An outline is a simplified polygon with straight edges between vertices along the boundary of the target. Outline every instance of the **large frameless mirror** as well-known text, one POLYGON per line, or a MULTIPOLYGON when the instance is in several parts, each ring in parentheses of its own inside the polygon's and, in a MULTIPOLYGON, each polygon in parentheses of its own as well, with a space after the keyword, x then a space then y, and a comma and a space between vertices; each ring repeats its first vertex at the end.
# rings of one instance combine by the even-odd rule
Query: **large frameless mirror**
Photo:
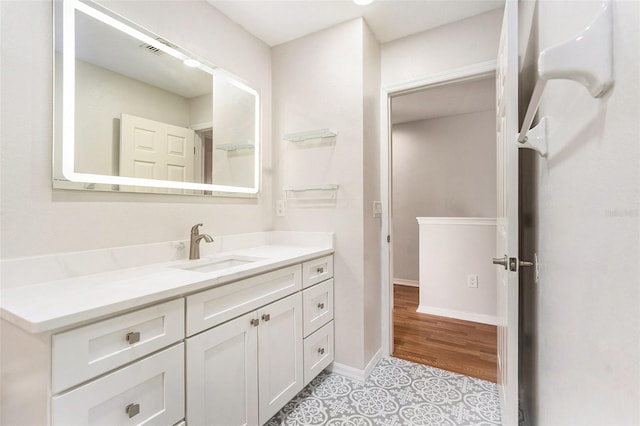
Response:
POLYGON ((260 173, 260 101, 258 91, 239 79, 89 0, 57 0, 55 4, 55 74, 54 155, 53 184, 55 188, 202 195, 217 195, 256 196, 259 191, 260 173))

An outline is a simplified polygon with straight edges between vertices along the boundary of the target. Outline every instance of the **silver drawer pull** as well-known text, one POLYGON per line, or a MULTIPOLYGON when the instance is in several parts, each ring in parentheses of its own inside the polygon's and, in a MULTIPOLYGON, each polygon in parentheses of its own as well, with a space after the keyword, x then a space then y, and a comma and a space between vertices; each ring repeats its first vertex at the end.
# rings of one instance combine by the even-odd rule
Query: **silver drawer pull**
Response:
POLYGON ((318 267, 317 269, 317 273, 320 274, 324 273, 324 267, 318 267))
POLYGON ((140 332, 130 332, 126 334, 126 339, 129 344, 133 344, 140 341, 140 332))
POLYGON ((127 405, 125 409, 126 414, 131 418, 139 414, 140 410, 140 405, 138 404, 132 404, 134 403, 127 405))
POLYGON ((320 304, 319 302, 317 306, 319 310, 324 309, 325 305, 325 304, 321 302, 320 304))
POLYGON ((318 349, 318 353, 321 355, 324 355, 325 351, 325 349, 321 347, 321 348, 318 349))
POLYGON ((259 319, 253 318, 255 319, 251 319, 250 324, 255 327, 257 327, 259 324, 259 319))
POLYGON ((270 320, 270 314, 263 314, 262 316, 262 320, 266 322, 270 320))

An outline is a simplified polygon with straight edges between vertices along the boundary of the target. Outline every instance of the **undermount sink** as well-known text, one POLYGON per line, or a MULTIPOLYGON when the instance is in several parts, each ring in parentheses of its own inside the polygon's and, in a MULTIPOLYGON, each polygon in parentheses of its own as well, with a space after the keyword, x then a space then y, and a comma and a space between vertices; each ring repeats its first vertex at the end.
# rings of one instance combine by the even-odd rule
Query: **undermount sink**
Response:
POLYGON ((254 262, 263 259, 259 258, 254 258, 242 256, 232 256, 234 257, 216 258, 204 258, 175 266, 173 268, 199 272, 211 272, 218 271, 254 262))

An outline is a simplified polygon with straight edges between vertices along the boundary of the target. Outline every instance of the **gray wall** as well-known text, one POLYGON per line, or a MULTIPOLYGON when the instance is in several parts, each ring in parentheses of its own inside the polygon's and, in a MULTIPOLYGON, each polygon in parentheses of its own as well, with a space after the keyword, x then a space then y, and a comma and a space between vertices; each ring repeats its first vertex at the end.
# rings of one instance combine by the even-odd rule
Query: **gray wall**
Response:
POLYGON ((418 281, 418 225, 415 217, 496 217, 496 191, 495 112, 491 110, 394 125, 392 131, 393 171, 393 194, 394 278, 418 281))

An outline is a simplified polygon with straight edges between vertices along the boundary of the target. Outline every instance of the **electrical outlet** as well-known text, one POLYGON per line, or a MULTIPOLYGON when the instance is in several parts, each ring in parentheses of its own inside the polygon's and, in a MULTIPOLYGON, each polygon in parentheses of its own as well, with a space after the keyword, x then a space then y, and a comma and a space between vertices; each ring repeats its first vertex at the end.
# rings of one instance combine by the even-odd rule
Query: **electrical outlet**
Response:
POLYGON ((469 274, 467 280, 468 287, 473 288, 478 288, 478 275, 469 274))
POLYGON ((277 200, 276 203, 276 216, 282 217, 285 216, 285 205, 284 200, 277 200))

